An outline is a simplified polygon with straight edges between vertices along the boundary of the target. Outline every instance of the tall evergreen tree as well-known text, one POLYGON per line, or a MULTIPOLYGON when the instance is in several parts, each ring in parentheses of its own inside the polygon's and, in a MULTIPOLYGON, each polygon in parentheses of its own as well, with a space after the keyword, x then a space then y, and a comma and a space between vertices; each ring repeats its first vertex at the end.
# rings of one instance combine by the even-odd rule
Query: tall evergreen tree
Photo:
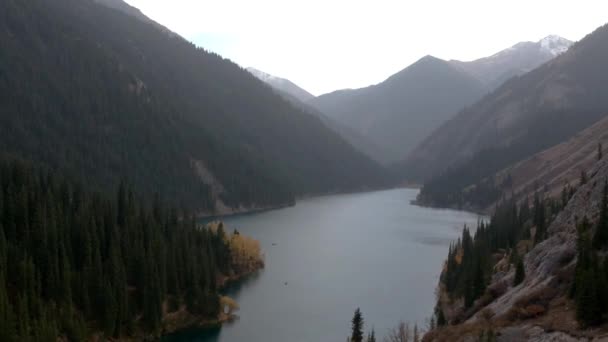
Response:
POLYGON ((376 342, 375 332, 373 328, 370 333, 369 333, 367 338, 367 342, 376 342))
POLYGON ((515 273, 515 275, 513 281, 513 286, 516 286, 522 283, 525 278, 525 269, 524 264, 522 258, 518 258, 516 262, 515 273))
POLYGON ((351 342, 363 342, 363 333, 364 321, 362 315, 362 314, 359 308, 357 308, 351 321, 352 327, 352 331, 350 339, 351 342))
POLYGON ((594 237, 594 247, 599 249, 605 247, 608 242, 608 180, 606 180, 603 187, 602 196, 600 207, 599 219, 594 237))
POLYGON ((61 335, 70 340, 86 340, 93 331, 103 331, 106 338, 118 338, 128 336, 137 330, 153 333, 159 329, 162 318, 162 302, 170 298, 176 302, 174 308, 186 304, 193 314, 206 318, 215 318, 220 310, 217 277, 220 272, 233 272, 231 261, 234 257, 225 239, 217 239, 216 234, 197 225, 195 221, 177 219, 186 215, 162 208, 157 202, 152 209, 144 201, 139 201, 126 183, 119 189, 115 197, 107 198, 101 194, 89 192, 51 173, 40 176, 41 172, 28 164, 0 156, 0 271, 0 341, 54 340, 61 335))

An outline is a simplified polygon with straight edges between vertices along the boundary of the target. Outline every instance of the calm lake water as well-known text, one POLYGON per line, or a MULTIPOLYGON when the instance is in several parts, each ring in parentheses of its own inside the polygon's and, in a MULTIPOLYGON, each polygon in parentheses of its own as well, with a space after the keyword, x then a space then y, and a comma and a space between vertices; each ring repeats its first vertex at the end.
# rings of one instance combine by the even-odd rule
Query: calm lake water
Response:
POLYGON ((225 219, 229 229, 236 229, 259 240, 265 252, 266 269, 235 287, 227 289, 227 294, 236 299, 240 307, 238 320, 213 330, 185 332, 163 339, 169 341, 231 342, 236 341, 275 342, 309 342, 344 341, 350 329, 350 320, 355 309, 359 306, 363 313, 366 331, 373 326, 380 337, 401 320, 423 324, 433 311, 436 286, 443 261, 447 255, 449 243, 458 237, 465 223, 475 226, 478 216, 467 212, 422 208, 409 204, 417 195, 417 190, 397 189, 387 191, 322 197, 301 201, 295 207, 225 219))

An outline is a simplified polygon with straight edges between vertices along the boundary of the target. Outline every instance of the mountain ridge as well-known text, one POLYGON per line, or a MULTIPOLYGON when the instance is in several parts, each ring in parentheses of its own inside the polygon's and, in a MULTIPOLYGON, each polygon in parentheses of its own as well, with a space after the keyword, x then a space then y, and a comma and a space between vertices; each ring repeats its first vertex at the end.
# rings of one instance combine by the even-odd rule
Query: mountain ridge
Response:
POLYGON ((288 94, 303 102, 307 102, 316 97, 304 89, 287 79, 275 76, 262 71, 252 67, 247 67, 246 70, 262 81, 274 88, 280 91, 288 94))
POLYGON ((433 129, 437 123, 446 119, 454 112, 480 97, 486 91, 478 81, 442 60, 431 56, 426 56, 378 84, 354 90, 340 90, 320 96, 310 101, 312 105, 333 119, 352 128, 367 137, 385 151, 382 155, 370 156, 381 162, 388 163, 401 159, 407 154, 408 150, 433 129), (429 98, 429 90, 433 90, 433 102, 429 98))
POLYGON ((384 169, 361 154, 319 120, 296 108, 239 66, 186 41, 159 31, 157 26, 90 1, 62 0, 50 2, 38 0, 23 2, 10 0, 2 3, 0 74, 1 102, 3 106, 0 145, 5 152, 42 163, 98 190, 115 186, 122 178, 132 182, 137 192, 150 199, 158 191, 171 203, 209 214, 226 207, 235 210, 293 204, 297 196, 374 188, 388 184, 384 169), (31 94, 36 94, 36 101, 32 101, 31 94))
POLYGON ((603 118, 608 112, 608 100, 601 94, 601 90, 606 84, 608 68, 603 65, 608 58, 608 26, 604 25, 574 45, 566 52, 526 74, 512 78, 494 91, 441 126, 422 142, 400 166, 401 170, 409 175, 405 177, 428 181, 425 187, 435 195, 420 193, 427 199, 433 197, 432 203, 437 204, 440 196, 454 205, 457 197, 461 199, 463 187, 474 183, 509 165, 566 140, 603 118))
POLYGON ((478 79, 483 83, 491 90, 495 89, 505 81, 512 77, 521 75, 530 71, 550 60, 567 51, 573 42, 557 35, 550 35, 536 42, 527 41, 518 43, 509 48, 500 51, 490 56, 466 62, 455 60, 450 60, 449 63, 455 65, 478 79))

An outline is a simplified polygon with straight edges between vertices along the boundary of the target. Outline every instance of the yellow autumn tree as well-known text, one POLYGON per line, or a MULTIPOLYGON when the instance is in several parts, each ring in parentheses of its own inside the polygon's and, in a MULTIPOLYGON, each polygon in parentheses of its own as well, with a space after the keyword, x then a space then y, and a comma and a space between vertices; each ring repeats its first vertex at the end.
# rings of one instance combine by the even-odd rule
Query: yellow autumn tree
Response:
POLYGON ((219 221, 213 221, 215 222, 208 223, 206 227, 214 234, 218 234, 220 226, 224 232, 224 238, 229 247, 231 260, 231 267, 234 272, 239 273, 245 273, 252 272, 260 268, 264 267, 264 259, 259 241, 247 236, 240 234, 237 230, 232 233, 228 233, 225 225, 219 221))
POLYGON ((231 234, 229 243, 232 260, 232 266, 236 272, 247 272, 256 270, 264 266, 264 262, 259 241, 236 232, 231 234))

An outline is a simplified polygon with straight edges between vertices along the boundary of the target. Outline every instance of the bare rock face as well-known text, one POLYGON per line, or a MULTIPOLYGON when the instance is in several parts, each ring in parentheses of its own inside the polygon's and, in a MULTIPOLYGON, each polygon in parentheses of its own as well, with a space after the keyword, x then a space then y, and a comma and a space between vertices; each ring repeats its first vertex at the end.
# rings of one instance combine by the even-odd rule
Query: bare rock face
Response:
MULTIPOLYGON (((569 269, 573 270, 576 263, 576 225, 586 216, 592 223, 597 220, 604 182, 608 179, 608 158, 604 158, 588 170, 589 180, 586 184, 580 185, 575 194, 561 213, 556 217, 548 228, 549 238, 534 247, 525 257, 524 261, 526 272, 526 280, 521 284, 514 287, 510 285, 505 293, 480 310, 466 322, 473 323, 482 321, 482 312, 487 309, 494 313, 495 317, 504 316, 515 306, 530 297, 553 291, 550 295, 554 298, 566 296, 564 289, 568 287, 559 276, 569 269)), ((543 333, 536 337, 527 334, 525 340, 534 341, 580 341, 576 338, 569 339, 559 333, 543 333)), ((515 271, 511 269, 505 272, 497 272, 492 279, 492 283, 488 288, 511 283, 515 271)), ((523 334, 522 327, 515 326, 512 331, 508 329, 500 341, 519 341, 516 337, 510 340, 508 336, 516 336, 516 332, 523 334)), ((529 334, 532 330, 525 328, 525 333, 529 334)))
POLYGON ((574 337, 562 332, 555 332, 547 333, 542 328, 535 326, 524 326, 520 327, 512 327, 506 328, 500 331, 500 335, 497 339, 498 342, 518 342, 522 341, 537 342, 586 342, 590 340, 586 338, 580 338, 574 337))

